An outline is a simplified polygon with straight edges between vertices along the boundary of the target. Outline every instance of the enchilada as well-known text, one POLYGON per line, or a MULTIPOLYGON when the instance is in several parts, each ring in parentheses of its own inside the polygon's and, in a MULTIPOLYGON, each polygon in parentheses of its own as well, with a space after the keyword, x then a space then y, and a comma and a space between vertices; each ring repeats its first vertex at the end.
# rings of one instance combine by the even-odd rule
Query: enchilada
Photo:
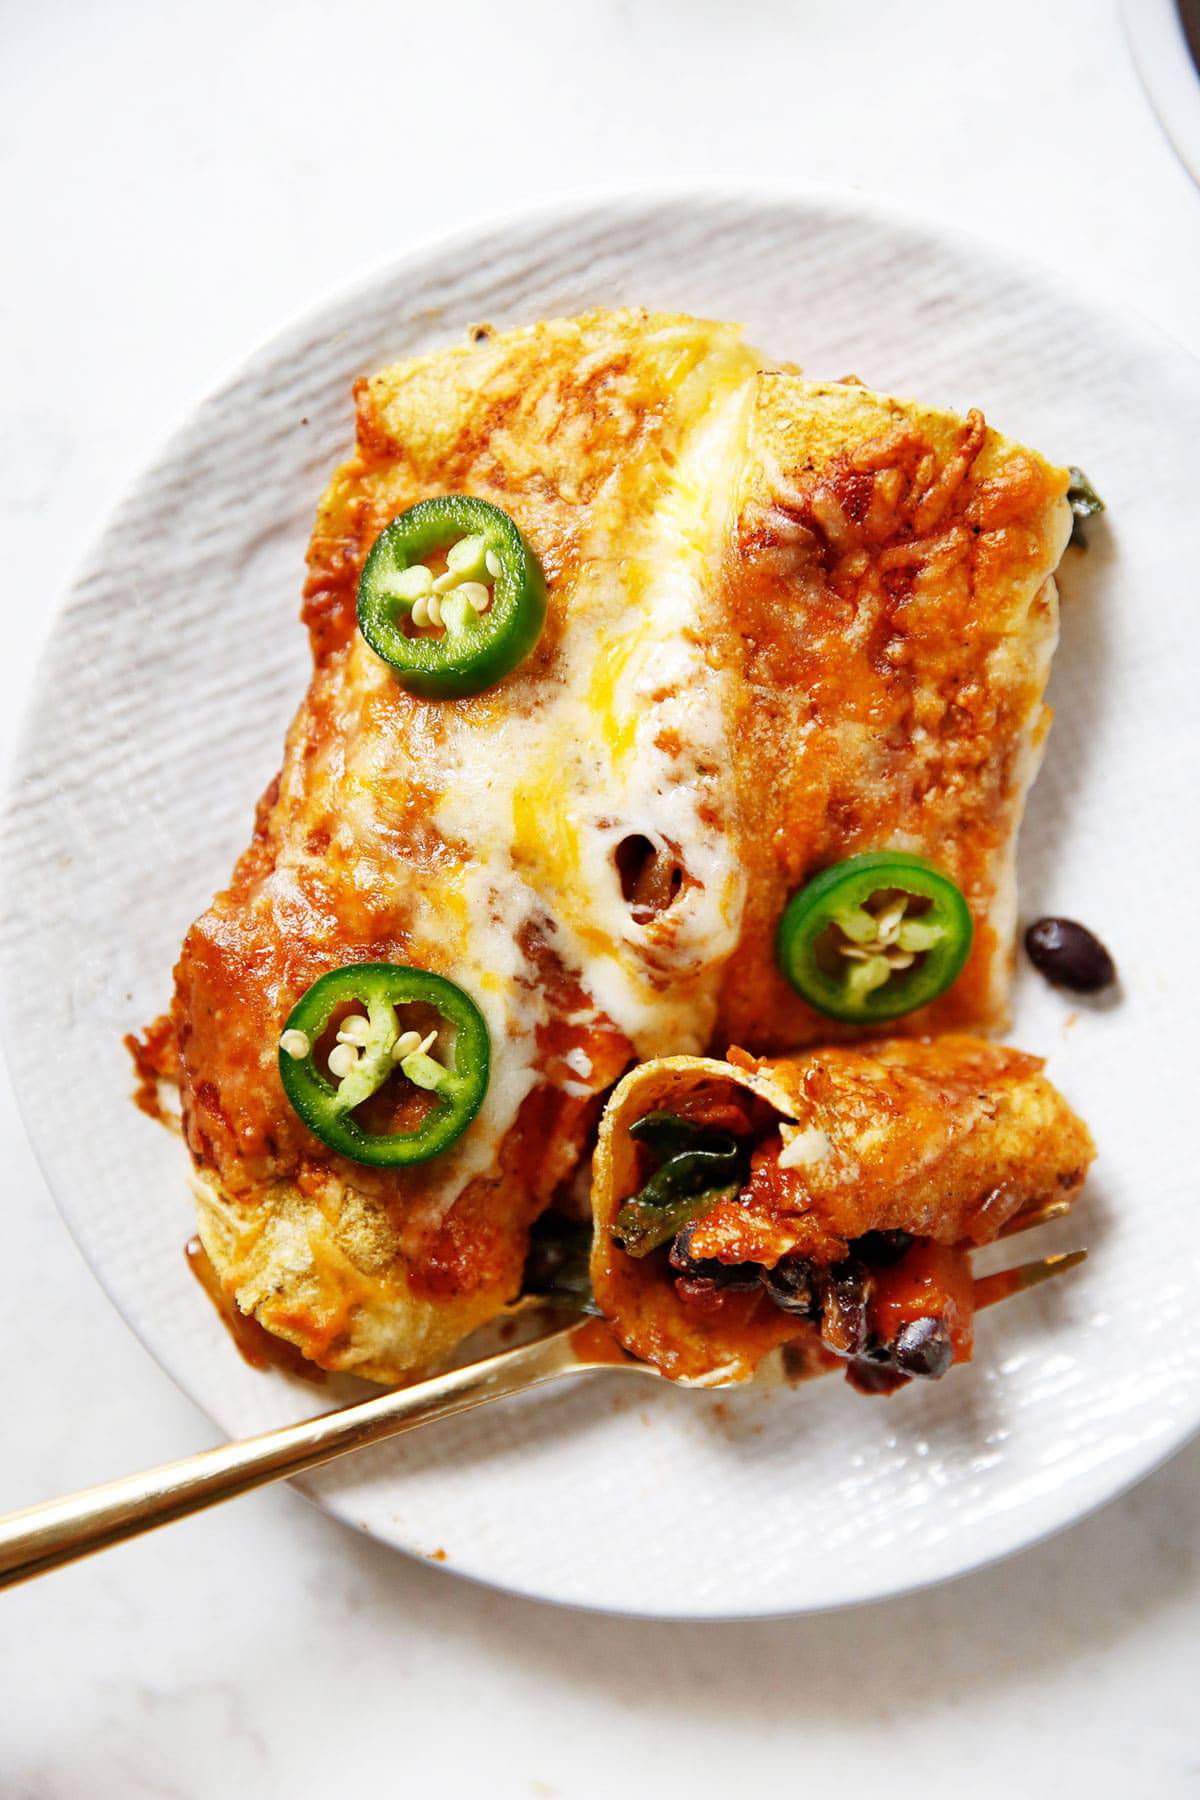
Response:
MULTIPOLYGON (((777 931, 789 899, 830 866, 881 848, 936 862, 970 910, 970 942, 952 985, 898 1019, 895 1030, 991 1029, 1004 1021, 1013 929, 1014 834, 1048 721, 1041 701, 1057 627, 1053 571, 1070 530, 1066 475, 984 425, 771 365, 725 324, 633 311, 596 313, 501 334, 480 327, 465 345, 386 370, 357 385, 357 449, 329 483, 312 536, 304 607, 313 677, 233 878, 189 932, 177 967, 170 1036, 205 1248, 236 1306, 319 1364, 389 1381, 433 1363, 517 1293, 530 1223, 585 1170, 603 1097, 630 1064, 738 1039, 769 1052, 857 1033, 810 1003, 779 968, 777 931), (447 494, 495 509, 513 527, 545 598, 537 632, 495 684, 476 691, 420 691, 382 652, 361 608, 365 566, 396 521, 447 494), (359 1101, 396 1135, 424 1127, 418 1067, 435 1087, 454 1076, 458 1028, 426 995, 372 1010, 362 993, 321 1016, 319 1042, 293 1021, 306 996, 339 970, 412 969, 453 985, 485 1027, 488 1070, 467 1123, 437 1156, 392 1167, 344 1153, 290 1097, 288 1056, 303 1042, 323 1105, 334 1072, 348 1113, 355 1070, 375 1070, 359 1101), (387 1082, 384 1058, 409 1045, 387 1082)), ((443 644, 450 632, 432 598, 457 595, 459 626, 497 614, 503 578, 469 546, 460 582, 450 558, 467 533, 422 564, 385 571, 403 637, 443 644)), ((846 940, 839 950, 901 988, 932 952, 846 940)))

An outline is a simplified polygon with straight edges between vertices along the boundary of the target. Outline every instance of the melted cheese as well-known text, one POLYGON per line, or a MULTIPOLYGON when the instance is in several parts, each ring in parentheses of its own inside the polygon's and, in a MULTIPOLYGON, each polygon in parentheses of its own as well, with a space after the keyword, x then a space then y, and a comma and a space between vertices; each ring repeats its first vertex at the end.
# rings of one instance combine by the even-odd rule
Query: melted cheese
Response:
POLYGON ((807 1168, 818 1164, 830 1155, 832 1144, 827 1132, 818 1125, 798 1127, 782 1123, 780 1129, 783 1146, 778 1158, 779 1167, 787 1169, 807 1168))
MULTIPOLYGON (((449 721, 443 756, 452 777, 440 796, 435 820, 447 841, 471 845, 472 862, 466 881, 470 924, 461 948, 494 1035, 503 1045, 503 1073, 459 1163, 436 1170, 443 1205, 502 1136, 536 1077, 536 1026, 544 1020, 517 947, 525 926, 540 925, 602 1014, 623 1030, 639 1057, 699 1047, 711 1029, 717 980, 739 931, 745 883, 736 852, 726 735, 728 674, 705 658, 714 628, 711 568, 730 524, 753 395, 754 358, 730 332, 719 350, 688 370, 674 399, 674 423, 645 513, 631 524, 627 483, 619 469, 593 506, 563 640, 559 674, 539 691, 534 716, 499 709, 484 733, 468 718, 449 721), (615 855, 619 842, 632 834, 680 851, 692 878, 666 916, 639 924, 623 896, 615 855)), ((586 1092, 591 1070, 570 1064, 580 1081, 560 1084, 569 1092, 586 1092)))

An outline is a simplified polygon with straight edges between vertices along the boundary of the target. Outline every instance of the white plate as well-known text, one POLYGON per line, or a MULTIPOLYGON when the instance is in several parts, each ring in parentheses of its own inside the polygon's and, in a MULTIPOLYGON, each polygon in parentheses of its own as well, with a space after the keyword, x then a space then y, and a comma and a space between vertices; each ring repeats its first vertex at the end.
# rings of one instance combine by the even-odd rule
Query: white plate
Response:
POLYGON ((1046 1248, 1086 1240, 1093 1254, 1081 1274, 983 1317, 976 1363, 939 1386, 870 1403, 831 1380, 793 1394, 700 1395, 594 1377, 456 1421, 322 1472, 306 1487, 329 1511, 392 1544, 483 1580, 547 1599, 658 1616, 767 1615, 853 1603, 957 1574, 1063 1526, 1146 1472, 1200 1425, 1194 1168, 1197 840, 1195 555, 1187 549, 1199 473, 1200 370, 1162 339, 998 251, 852 198, 809 192, 784 196, 696 195, 592 201, 481 231, 393 266, 282 334, 197 413, 138 484, 89 559, 58 620, 33 704, 7 824, 5 970, 10 1055, 26 1118, 55 1195, 90 1264, 151 1352, 230 1434, 250 1433, 329 1401, 314 1389, 244 1367, 182 1263, 191 1220, 180 1144, 133 1109, 121 1034, 162 1009, 183 930, 229 873, 305 682, 306 646, 296 616, 308 523, 328 470, 352 441, 351 380, 378 364, 453 340, 472 320, 509 324, 604 304, 644 303, 745 320, 752 341, 821 375, 856 372, 876 386, 961 408, 978 402, 997 426, 1089 471, 1111 508, 1087 555, 1068 557, 1055 733, 1022 840, 1022 912, 1079 914, 1111 944, 1124 977, 1118 1005, 1076 1006, 1022 970, 1013 1040, 1051 1056, 1051 1071, 1095 1127, 1102 1155, 1078 1218, 1043 1235, 1046 1248))
MULTIPOLYGON (((1127 36, 1146 91, 1168 137, 1189 173, 1200 184, 1200 76, 1189 49, 1181 16, 1181 0, 1124 0, 1123 15, 1127 36)), ((1198 0, 1185 0, 1195 13, 1198 0)))

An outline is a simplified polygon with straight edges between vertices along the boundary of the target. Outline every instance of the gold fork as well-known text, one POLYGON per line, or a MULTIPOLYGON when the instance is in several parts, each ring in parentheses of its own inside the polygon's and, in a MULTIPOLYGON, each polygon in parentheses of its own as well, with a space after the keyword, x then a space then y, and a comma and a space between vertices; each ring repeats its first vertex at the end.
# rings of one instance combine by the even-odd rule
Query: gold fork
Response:
MULTIPOLYGON (((573 1374, 613 1369, 661 1379, 657 1370, 626 1355, 599 1319, 586 1319, 530 1342, 378 1397, 0 1517, 0 1587, 13 1585, 205 1508, 280 1479, 293 1477, 346 1453, 420 1426, 573 1374)), ((976 1280, 976 1307, 989 1305, 1068 1271, 1084 1259, 1086 1250, 1054 1255, 976 1280)), ((1042 1223, 1066 1209, 1055 1205, 1013 1222, 1006 1234, 1042 1223)), ((777 1359, 755 1374, 755 1385, 773 1385, 786 1378, 777 1359)))

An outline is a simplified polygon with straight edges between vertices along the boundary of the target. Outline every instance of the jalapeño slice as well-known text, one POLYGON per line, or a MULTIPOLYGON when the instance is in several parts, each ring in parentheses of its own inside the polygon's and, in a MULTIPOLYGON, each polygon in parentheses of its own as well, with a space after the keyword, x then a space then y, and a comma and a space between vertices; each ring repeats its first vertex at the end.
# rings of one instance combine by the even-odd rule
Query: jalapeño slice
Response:
POLYGON ((393 520, 376 539, 363 568, 358 585, 357 618, 362 636, 408 690, 427 698, 472 696, 498 683, 529 655, 541 634, 546 614, 546 589, 540 564, 512 519, 501 508, 466 495, 444 495, 419 502, 393 520), (423 559, 444 551, 446 570, 436 577, 423 559))
POLYGON ((953 881, 925 859, 905 852, 884 851, 857 855, 826 870, 790 899, 777 930, 776 955, 781 972, 810 1005, 831 1019, 868 1026, 896 1019, 934 1000, 951 986, 968 960, 974 926, 965 896, 953 881))
POLYGON ((318 979, 293 1007, 279 1041, 279 1070, 286 1097, 304 1124, 331 1149, 358 1163, 380 1168, 422 1163, 446 1150, 462 1135, 480 1107, 488 1086, 490 1046, 486 1022, 471 998, 454 983, 431 972, 391 963, 360 963, 331 971, 318 979), (377 1092, 392 1075, 432 1094, 435 1102, 414 1129, 384 1134, 368 1130, 354 1116, 355 1109, 377 1092), (449 1064, 428 1053, 442 1034, 401 1030, 395 1008, 414 1003, 433 1009, 454 1033, 449 1064), (318 1041, 328 1030, 336 1014, 340 1015, 336 1046, 323 1060, 335 1081, 318 1065, 318 1041))

